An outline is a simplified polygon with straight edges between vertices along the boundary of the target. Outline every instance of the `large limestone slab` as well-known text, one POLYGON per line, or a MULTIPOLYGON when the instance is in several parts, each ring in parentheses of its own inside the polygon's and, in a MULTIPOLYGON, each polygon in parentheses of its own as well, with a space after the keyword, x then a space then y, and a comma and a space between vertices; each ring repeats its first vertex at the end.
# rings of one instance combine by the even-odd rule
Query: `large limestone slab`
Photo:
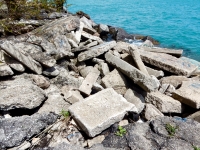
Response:
POLYGON ((182 106, 180 102, 174 99, 173 98, 163 94, 159 92, 150 92, 152 93, 148 93, 146 97, 145 98, 145 99, 147 103, 151 103, 153 105, 159 110, 163 113, 182 113, 182 106))
POLYGON ((78 60, 79 62, 87 60, 98 56, 106 52, 112 48, 116 45, 116 42, 114 41, 110 41, 112 42, 105 42, 97 46, 95 46, 91 48, 87 51, 83 52, 78 55, 78 60))
POLYGON ((184 81, 183 80, 182 85, 178 90, 174 91, 172 95, 173 97, 181 102, 186 104, 194 108, 199 109, 200 107, 200 98, 199 100, 200 94, 200 81, 184 81))
POLYGON ((116 69, 113 70, 113 71, 109 73, 105 76, 104 77, 103 79, 102 77, 102 83, 103 87, 108 88, 112 88, 118 93, 124 95, 126 92, 128 88, 128 81, 127 83, 126 79, 123 74, 116 69))
POLYGON ((94 72, 90 72, 86 77, 85 80, 84 80, 79 88, 79 92, 80 91, 85 94, 87 95, 91 95, 90 94, 92 90, 93 85, 96 81, 100 74, 100 72, 98 71, 94 72))
POLYGON ((44 91, 41 89, 31 81, 31 80, 19 77, 15 79, 7 81, 2 81, 0 87, 0 109, 3 110, 9 110, 19 108, 28 109, 32 109, 38 107, 46 98, 44 91))
POLYGON ((85 132, 88 136, 93 137, 101 132, 116 122, 120 121, 123 118, 127 111, 132 111, 137 112, 137 111, 136 107, 132 104, 128 102, 120 95, 115 92, 112 88, 108 88, 108 89, 103 90, 87 98, 82 101, 76 103, 69 107, 69 110, 72 116, 78 124, 85 132))
POLYGON ((146 91, 155 91, 159 86, 159 81, 157 79, 147 76, 139 70, 126 62, 116 57, 110 53, 106 53, 105 56, 106 61, 110 64, 112 65, 118 69, 123 73, 129 77, 129 78, 133 80, 134 83, 138 85, 146 91))
POLYGON ((42 73, 42 69, 41 65, 32 58, 32 57, 25 53, 20 52, 20 47, 15 46, 16 43, 12 42, 14 41, 5 41, 4 43, 0 44, 0 47, 7 53, 20 62, 25 66, 34 72, 38 74, 41 74, 42 73))
POLYGON ((181 75, 190 76, 197 68, 198 67, 194 65, 188 61, 176 58, 176 57, 166 54, 162 53, 158 53, 143 51, 140 52, 142 60, 147 63, 155 66, 159 68, 170 72, 174 74, 181 75))

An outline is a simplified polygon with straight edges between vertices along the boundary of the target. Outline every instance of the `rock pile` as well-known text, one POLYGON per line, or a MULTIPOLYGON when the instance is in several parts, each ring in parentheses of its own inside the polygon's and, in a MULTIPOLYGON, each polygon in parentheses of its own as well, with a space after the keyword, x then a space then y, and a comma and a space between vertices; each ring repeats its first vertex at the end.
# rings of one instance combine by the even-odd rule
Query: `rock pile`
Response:
POLYGON ((162 48, 154 47, 153 43, 158 43, 151 38, 144 37, 136 35, 134 37, 147 40, 139 47, 119 40, 127 37, 132 38, 134 35, 130 35, 121 29, 101 24, 94 23, 86 14, 80 12, 76 15, 69 14, 45 24, 28 33, 19 36, 6 38, 0 40, 0 131, 0 149, 45 149, 83 149, 86 147, 93 147, 89 149, 122 149, 126 148, 133 149, 175 149, 174 146, 178 149, 190 149, 194 146, 200 147, 200 140, 196 132, 200 127, 199 123, 190 119, 182 120, 182 118, 171 118, 165 116, 173 116, 188 117, 198 121, 199 113, 192 114, 200 108, 200 83, 198 62, 194 63, 188 59, 179 58, 182 54, 182 50, 173 50, 162 48), (116 134, 119 125, 124 127, 126 131, 122 137, 116 134), (170 125, 174 130, 179 126, 178 131, 169 139, 170 132, 166 125, 170 125), (60 118, 61 113, 64 117, 68 110, 72 116, 68 118, 60 118), (96 143, 103 143, 99 145, 96 143))

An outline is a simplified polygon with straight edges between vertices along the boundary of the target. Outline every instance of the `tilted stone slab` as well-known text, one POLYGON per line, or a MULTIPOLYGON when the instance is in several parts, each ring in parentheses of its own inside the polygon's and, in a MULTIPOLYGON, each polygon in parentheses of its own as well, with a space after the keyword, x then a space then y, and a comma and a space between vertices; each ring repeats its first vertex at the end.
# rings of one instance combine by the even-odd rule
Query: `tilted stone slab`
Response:
POLYGON ((15 47, 15 43, 11 41, 5 41, 4 43, 0 44, 0 47, 7 53, 17 60, 25 66, 34 72, 38 74, 41 74, 42 73, 42 69, 41 65, 37 62, 30 56, 27 54, 20 52, 20 50, 16 45, 15 47))
POLYGON ((177 100, 173 99, 173 98, 159 92, 150 92, 152 93, 148 93, 146 97, 145 98, 145 99, 147 103, 151 103, 153 105, 159 110, 163 113, 182 113, 182 104, 177 100))
POLYGON ((144 51, 140 51, 141 57, 143 61, 147 63, 155 66, 159 68, 170 72, 174 74, 181 75, 190 76, 197 68, 198 67, 194 65, 188 61, 176 58, 176 57, 167 54, 161 53, 157 53, 144 51))
POLYGON ((81 128, 88 136, 93 137, 98 134, 102 132, 104 130, 109 127, 116 122, 120 121, 123 118, 127 111, 132 111, 137 113, 137 111, 136 107, 132 104, 126 101, 127 100, 120 95, 115 92, 112 88, 108 88, 108 89, 103 90, 87 98, 82 101, 76 103, 69 107, 69 110, 72 116, 81 128))
POLYGON ((95 46, 86 51, 79 54, 78 56, 78 60, 79 62, 94 58, 95 57, 96 57, 106 52, 112 48, 116 45, 116 42, 114 41, 110 41, 112 42, 105 42, 97 46, 95 46))
POLYGON ((110 64, 117 68, 118 69, 124 74, 128 76, 134 83, 138 85, 146 91, 155 91, 159 86, 159 81, 153 78, 146 75, 136 68, 124 61, 118 58, 110 53, 106 53, 105 56, 106 61, 110 64))
POLYGON ((82 31, 81 35, 86 38, 89 39, 96 41, 98 41, 98 43, 103 43, 103 41, 100 37, 94 36, 84 31, 82 31))
POLYGON ((182 86, 177 90, 173 92, 172 97, 173 97, 181 102, 186 104, 194 108, 199 109, 200 107, 200 81, 183 81, 182 84, 182 86))

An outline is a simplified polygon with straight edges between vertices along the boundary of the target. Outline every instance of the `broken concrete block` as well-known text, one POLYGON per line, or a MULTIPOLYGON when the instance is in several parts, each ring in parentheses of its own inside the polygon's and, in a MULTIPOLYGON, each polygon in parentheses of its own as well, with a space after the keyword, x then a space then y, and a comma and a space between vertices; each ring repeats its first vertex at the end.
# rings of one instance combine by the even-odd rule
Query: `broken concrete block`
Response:
POLYGON ((101 143, 102 143, 105 138, 105 136, 103 135, 99 135, 99 136, 92 138, 94 139, 88 140, 87 139, 88 147, 91 147, 96 144, 101 143))
POLYGON ((98 76, 99 78, 100 72, 99 71, 97 72, 90 72, 86 77, 79 88, 79 91, 87 95, 91 95, 90 94, 92 90, 93 85, 97 80, 98 76))
POLYGON ((167 90, 169 86, 169 84, 161 84, 160 88, 159 89, 160 94, 161 93, 165 93, 166 89, 167 90))
POLYGON ((42 69, 41 65, 37 62, 30 56, 27 54, 25 54, 21 53, 19 47, 15 46, 15 43, 11 41, 5 41, 4 43, 0 44, 0 47, 7 53, 20 62, 25 66, 34 72, 38 74, 41 74, 42 73, 42 69))
POLYGON ((102 78, 102 86, 106 88, 112 88, 118 93, 124 95, 126 92, 128 87, 128 83, 127 83, 126 79, 123 74, 116 69, 113 70, 113 71, 104 76, 104 78, 102 78))
POLYGON ((198 111, 192 114, 187 117, 188 119, 192 119, 200 123, 200 111, 198 111))
POLYGON ((7 64, 3 63, 0 62, 0 76, 7 76, 15 74, 14 73, 12 70, 7 64))
POLYGON ((65 100, 71 104, 73 104, 80 101, 84 99, 80 93, 79 91, 75 90, 69 90, 71 91, 67 91, 63 93, 64 95, 65 100))
POLYGON ((76 30, 75 35, 76 40, 77 44, 80 43, 82 31, 83 31, 84 23, 82 22, 80 22, 80 25, 78 29, 76 30))
POLYGON ((97 45, 98 45, 98 42, 96 41, 94 41, 90 43, 85 46, 89 48, 97 45))
POLYGON ((146 69, 149 75, 153 75, 157 78, 160 78, 164 76, 164 72, 161 70, 156 70, 146 66, 146 69))
POLYGON ((99 44, 103 43, 103 41, 100 37, 94 36, 84 31, 82 31, 81 35, 86 38, 89 39, 96 41, 98 41, 99 44))
POLYGON ((93 62, 97 64, 100 64, 106 62, 102 59, 97 58, 93 58, 92 61, 93 62))
POLYGON ((147 76, 139 70, 136 68, 132 66, 126 62, 116 57, 109 53, 106 53, 105 56, 106 61, 110 64, 117 68, 118 69, 123 73, 129 77, 134 83, 138 85, 146 91, 155 91, 159 87, 158 83, 159 81, 157 79, 147 76))
POLYGON ((141 59, 140 54, 138 50, 139 49, 136 49, 130 45, 129 47, 129 51, 132 56, 133 60, 135 63, 138 69, 142 72, 148 76, 149 75, 145 66, 141 59))
POLYGON ((200 94, 200 81, 183 81, 181 87, 177 90, 172 93, 172 97, 176 99, 182 103, 183 103, 192 107, 198 109, 200 108, 200 98, 199 100, 200 94))
POLYGON ((157 53, 144 51, 140 51, 140 54, 143 61, 147 63, 155 66, 159 68, 170 72, 174 74, 181 75, 190 76, 197 68, 198 67, 194 65, 188 61, 176 58, 176 57, 167 54, 161 53, 157 53))
POLYGON ((106 52, 112 48, 116 45, 116 42, 114 41, 110 41, 112 42, 105 42, 99 45, 93 47, 88 50, 83 52, 78 55, 78 60, 79 62, 94 58, 95 57, 96 57, 106 52))
POLYGON ((153 120, 159 117, 164 117, 164 116, 156 107, 151 104, 147 104, 145 105, 144 118, 147 120, 153 120))
POLYGON ((129 53, 129 48, 128 48, 130 44, 126 42, 119 41, 119 43, 118 41, 116 45, 113 49, 118 51, 120 53, 129 53))
POLYGON ((125 94, 124 97, 127 101, 135 105, 138 110, 138 113, 141 113, 144 108, 145 104, 145 100, 143 96, 135 91, 131 89, 128 89, 125 94))
POLYGON ((99 70, 102 76, 103 75, 104 76, 108 74, 110 71, 107 63, 100 63, 99 66, 99 70))
POLYGON ((146 97, 145 98, 145 99, 147 103, 151 103, 153 105, 159 110, 163 113, 182 113, 182 104, 177 100, 173 99, 173 98, 159 92, 150 92, 152 93, 148 93, 146 97))
POLYGON ((85 78, 90 72, 99 72, 98 69, 92 66, 88 66, 80 70, 80 72, 81 76, 85 78))
POLYGON ((108 89, 103 90, 87 98, 82 101, 76 103, 69 107, 70 114, 71 114, 73 118, 78 124, 81 128, 88 136, 93 137, 112 125, 113 124, 120 121, 128 111, 132 111, 137 113, 137 111, 136 107, 132 104, 126 101, 127 100, 120 95, 115 92, 112 88, 108 88, 108 89))

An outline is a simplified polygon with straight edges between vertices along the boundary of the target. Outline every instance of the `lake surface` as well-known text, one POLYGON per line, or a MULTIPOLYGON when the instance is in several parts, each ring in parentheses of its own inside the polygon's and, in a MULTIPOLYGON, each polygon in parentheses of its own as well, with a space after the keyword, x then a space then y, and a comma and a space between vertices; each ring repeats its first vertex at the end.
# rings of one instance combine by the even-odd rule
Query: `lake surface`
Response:
POLYGON ((162 46, 171 48, 184 49, 184 55, 193 59, 200 61, 200 0, 167 0, 163 1, 159 0, 120 0, 68 0, 68 3, 73 5, 68 8, 69 11, 74 13, 77 11, 81 10, 90 15, 92 19, 97 23, 102 23, 114 26, 123 28, 129 33, 134 33, 152 36, 154 38, 160 42, 162 46))

